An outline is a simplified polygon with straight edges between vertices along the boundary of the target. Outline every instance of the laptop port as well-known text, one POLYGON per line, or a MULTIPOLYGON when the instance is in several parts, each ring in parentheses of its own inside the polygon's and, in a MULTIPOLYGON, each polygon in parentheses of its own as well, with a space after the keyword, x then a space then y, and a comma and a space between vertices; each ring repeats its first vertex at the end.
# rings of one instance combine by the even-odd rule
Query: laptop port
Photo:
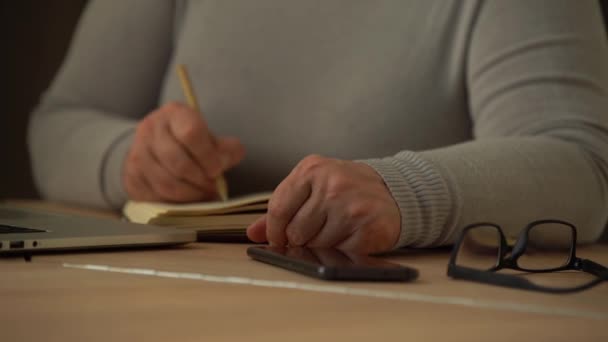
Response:
POLYGON ((25 244, 24 245, 24 241, 11 241, 10 244, 10 249, 23 249, 25 244))

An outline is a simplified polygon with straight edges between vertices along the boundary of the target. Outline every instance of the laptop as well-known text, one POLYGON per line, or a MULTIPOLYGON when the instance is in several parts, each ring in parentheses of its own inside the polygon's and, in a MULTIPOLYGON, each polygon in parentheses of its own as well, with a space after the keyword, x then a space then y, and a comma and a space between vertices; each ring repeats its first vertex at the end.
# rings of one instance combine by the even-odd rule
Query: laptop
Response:
POLYGON ((19 207, 12 207, 4 204, 0 209, 0 255, 21 254, 30 254, 55 251, 137 247, 162 246, 178 245, 196 241, 196 232, 191 230, 181 230, 174 228, 137 224, 124 221, 84 216, 60 214, 19 207))

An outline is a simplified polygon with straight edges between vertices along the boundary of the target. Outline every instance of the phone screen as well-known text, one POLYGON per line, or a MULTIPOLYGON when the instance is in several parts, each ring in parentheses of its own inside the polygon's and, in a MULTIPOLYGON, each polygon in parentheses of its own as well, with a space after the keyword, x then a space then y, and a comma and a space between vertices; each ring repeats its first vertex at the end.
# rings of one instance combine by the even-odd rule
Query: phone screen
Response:
POLYGON ((256 260, 301 273, 321 279, 332 280, 388 281, 412 281, 418 277, 418 271, 414 268, 386 261, 379 258, 348 253, 335 249, 322 249, 299 247, 283 247, 257 246, 248 248, 247 252, 250 257, 256 260))

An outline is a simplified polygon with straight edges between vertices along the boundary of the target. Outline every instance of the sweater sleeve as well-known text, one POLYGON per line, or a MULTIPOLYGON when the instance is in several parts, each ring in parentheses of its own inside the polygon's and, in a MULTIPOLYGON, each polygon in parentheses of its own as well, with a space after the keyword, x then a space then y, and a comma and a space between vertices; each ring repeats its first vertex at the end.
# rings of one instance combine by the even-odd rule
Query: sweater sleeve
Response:
POLYGON ((606 95, 608 88, 608 51, 598 1, 542 0, 482 1, 468 43, 467 72, 467 90, 475 140, 461 144, 422 152, 403 152, 391 157, 366 161, 382 175, 400 208, 402 216, 401 236, 397 246, 432 246, 452 243, 463 225, 481 221, 490 221, 500 224, 508 235, 515 235, 530 221, 546 218, 557 218, 569 221, 577 226, 579 242, 590 242, 597 239, 605 227, 608 211, 608 104, 606 95))
POLYGON ((91 1, 80 20, 69 51, 57 75, 30 119, 28 139, 35 181, 42 195, 46 199, 84 204, 99 207, 119 207, 126 199, 121 182, 122 162, 127 152, 136 121, 155 107, 169 57, 172 42, 173 2, 162 0, 106 1, 91 1))

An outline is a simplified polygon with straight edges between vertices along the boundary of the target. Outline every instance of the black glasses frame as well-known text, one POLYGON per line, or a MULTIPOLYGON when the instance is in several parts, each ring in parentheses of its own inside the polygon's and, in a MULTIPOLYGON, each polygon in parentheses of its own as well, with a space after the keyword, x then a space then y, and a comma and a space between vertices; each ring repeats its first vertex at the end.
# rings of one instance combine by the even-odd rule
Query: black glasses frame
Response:
POLYGON ((496 224, 485 222, 468 225, 462 231, 452 251, 448 266, 447 275, 453 278, 490 284, 507 287, 551 293, 571 293, 581 291, 597 285, 608 279, 608 269, 600 264, 587 259, 577 258, 576 253, 576 228, 572 224, 560 220, 548 219, 534 221, 527 225, 521 232, 512 249, 508 244, 502 229, 496 224), (518 260, 525 252, 528 245, 530 229, 542 224, 561 224, 571 228, 572 240, 568 261, 562 266, 542 269, 531 269, 519 266, 518 260), (496 265, 488 270, 483 270, 457 265, 456 260, 459 251, 469 230, 481 227, 494 227, 499 232, 499 249, 496 265), (597 276, 598 278, 579 286, 568 288, 557 288, 538 285, 521 276, 497 273, 500 269, 511 269, 531 273, 544 273, 571 270, 577 270, 597 276))

